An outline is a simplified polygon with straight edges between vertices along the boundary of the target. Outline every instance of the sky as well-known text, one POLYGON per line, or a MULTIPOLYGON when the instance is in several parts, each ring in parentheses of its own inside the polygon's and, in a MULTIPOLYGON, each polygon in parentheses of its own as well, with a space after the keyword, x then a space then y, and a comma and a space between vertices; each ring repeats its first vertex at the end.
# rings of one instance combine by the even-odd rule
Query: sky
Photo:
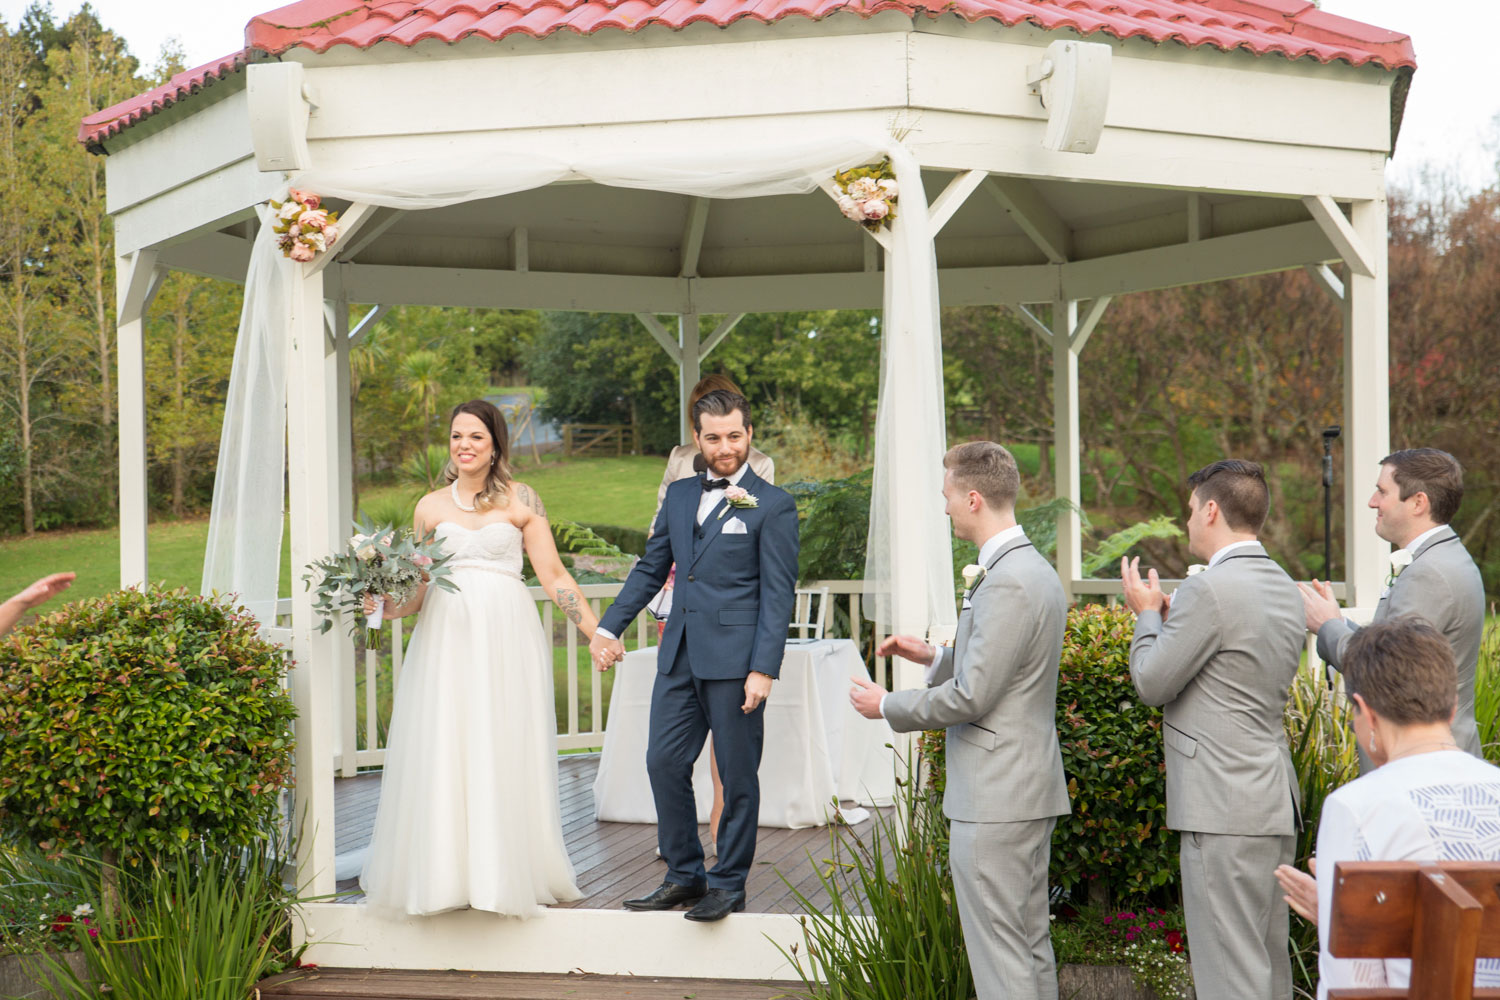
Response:
MULTIPOLYGON (((1493 180, 1500 151, 1500 89, 1492 81, 1493 40, 1500 35, 1500 0, 1322 0, 1321 6, 1329 12, 1410 34, 1414 40, 1419 68, 1413 80, 1395 156, 1387 168, 1391 185, 1410 189, 1420 185, 1425 172, 1448 172, 1461 190, 1473 191, 1493 180)), ((205 63, 242 48, 244 24, 253 16, 282 5, 289 0, 91 0, 103 24, 122 35, 145 66, 153 65, 168 37, 175 37, 185 50, 189 67, 205 63)), ((0 18, 13 25, 18 22, 30 0, 0 0, 0 18)), ((55 16, 60 20, 80 7, 80 0, 51 0, 55 16)))

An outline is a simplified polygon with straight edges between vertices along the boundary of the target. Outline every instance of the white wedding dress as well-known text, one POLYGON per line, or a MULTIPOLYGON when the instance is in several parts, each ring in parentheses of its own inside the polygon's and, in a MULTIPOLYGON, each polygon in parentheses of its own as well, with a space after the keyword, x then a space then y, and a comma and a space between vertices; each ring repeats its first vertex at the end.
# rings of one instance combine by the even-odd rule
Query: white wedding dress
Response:
POLYGON ((581 898, 562 835, 557 784, 557 757, 551 651, 532 598, 522 581, 522 536, 509 521, 495 521, 477 530, 442 521, 435 532, 449 554, 455 593, 429 587, 409 646, 395 699, 376 824, 360 883, 370 906, 387 913, 421 915, 468 907, 519 917, 535 916, 544 904, 581 898))

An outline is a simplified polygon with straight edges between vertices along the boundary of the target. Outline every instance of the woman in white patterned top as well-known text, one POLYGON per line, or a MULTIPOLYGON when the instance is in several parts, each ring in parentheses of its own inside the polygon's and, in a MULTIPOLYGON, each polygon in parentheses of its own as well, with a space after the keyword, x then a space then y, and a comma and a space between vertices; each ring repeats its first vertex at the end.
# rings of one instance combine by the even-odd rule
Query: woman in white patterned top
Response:
MULTIPOLYGON (((1294 910, 1320 926, 1319 1000, 1333 987, 1409 986, 1410 960, 1337 959, 1328 952, 1329 921, 1317 919, 1331 912, 1335 864, 1341 861, 1500 861, 1500 769, 1459 749, 1449 728, 1456 708, 1457 674, 1451 647, 1443 635, 1419 618, 1407 617, 1360 629, 1349 642, 1342 675, 1352 704, 1355 737, 1377 768, 1333 792, 1324 803, 1319 824, 1314 878, 1283 865, 1276 873, 1294 910)), ((1475 986, 1500 986, 1500 962, 1481 959, 1476 966, 1475 986)))

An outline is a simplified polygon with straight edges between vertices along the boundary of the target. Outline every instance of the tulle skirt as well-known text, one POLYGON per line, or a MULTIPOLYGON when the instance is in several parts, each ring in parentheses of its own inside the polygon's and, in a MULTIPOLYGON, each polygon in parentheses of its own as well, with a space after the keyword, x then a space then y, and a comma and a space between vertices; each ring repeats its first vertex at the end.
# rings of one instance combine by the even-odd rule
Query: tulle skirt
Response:
POLYGON ((429 589, 410 643, 394 705, 377 818, 360 884, 371 907, 389 914, 423 915, 467 907, 520 917, 537 915, 542 905, 580 898, 561 830, 551 652, 532 599, 520 580, 504 572, 471 567, 453 572, 458 593, 429 589))

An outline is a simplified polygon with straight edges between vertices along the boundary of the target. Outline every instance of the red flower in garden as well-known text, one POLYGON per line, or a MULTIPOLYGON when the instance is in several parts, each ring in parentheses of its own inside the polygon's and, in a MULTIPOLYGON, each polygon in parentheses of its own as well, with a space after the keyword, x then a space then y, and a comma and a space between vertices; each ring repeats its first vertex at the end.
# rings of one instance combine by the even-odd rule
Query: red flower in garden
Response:
POLYGON ((63 933, 70 929, 73 919, 70 914, 64 913, 56 916, 50 930, 54 933, 63 933))
POLYGON ((1184 951, 1184 947, 1182 939, 1182 932, 1175 930, 1170 930, 1165 933, 1165 938, 1171 951, 1177 953, 1184 951))

